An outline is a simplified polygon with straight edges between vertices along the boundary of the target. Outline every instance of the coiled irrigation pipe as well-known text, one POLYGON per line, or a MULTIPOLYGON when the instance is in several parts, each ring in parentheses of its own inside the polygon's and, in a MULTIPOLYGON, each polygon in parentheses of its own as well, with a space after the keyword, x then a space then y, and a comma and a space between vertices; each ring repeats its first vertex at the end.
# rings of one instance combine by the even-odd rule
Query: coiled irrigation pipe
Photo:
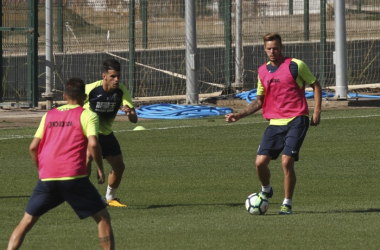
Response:
MULTIPOLYGON (((239 98, 245 100, 249 103, 256 99, 257 95, 257 89, 252 89, 251 91, 239 93, 234 96, 237 98, 239 98)), ((365 95, 350 93, 347 95, 351 98, 380 98, 380 96, 369 95, 365 95)), ((305 97, 308 99, 313 99, 314 97, 314 93, 311 91, 305 91, 305 97)), ((322 98, 330 97, 334 97, 336 95, 335 94, 322 91, 322 98)))
MULTIPOLYGON (((141 106, 136 110, 138 117, 142 118, 151 119, 179 119, 200 118, 212 116, 224 115, 233 112, 233 109, 228 107, 219 107, 196 105, 187 105, 165 104, 152 104, 154 105, 141 106)), ((236 94, 234 98, 239 98, 245 100, 249 103, 252 103, 252 100, 256 99, 257 95, 257 89, 251 89, 253 90, 236 94)), ((350 98, 380 98, 380 96, 367 95, 353 94, 348 94, 350 98)), ((308 100, 314 98, 314 93, 311 91, 306 91, 305 95, 308 100)), ((330 97, 334 97, 334 93, 329 93, 322 91, 322 98, 330 97)), ((125 115, 124 111, 119 111, 117 115, 125 115)))
MULTIPOLYGON (((186 105, 164 104, 154 104, 152 105, 144 106, 140 106, 136 111, 139 118, 156 119, 179 119, 200 118, 212 116, 223 115, 233 112, 233 109, 228 107, 219 107, 196 105, 186 105)), ((118 114, 126 114, 122 111, 119 111, 118 114)))

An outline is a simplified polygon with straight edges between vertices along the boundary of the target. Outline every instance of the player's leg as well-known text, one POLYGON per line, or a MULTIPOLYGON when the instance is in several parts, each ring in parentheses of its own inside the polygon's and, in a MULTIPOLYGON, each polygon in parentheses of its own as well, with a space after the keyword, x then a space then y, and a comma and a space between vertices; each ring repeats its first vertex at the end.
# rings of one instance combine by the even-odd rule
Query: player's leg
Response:
POLYGON ((282 167, 284 175, 284 187, 285 197, 281 206, 279 213, 281 215, 288 215, 292 214, 292 206, 293 206, 292 202, 293 194, 295 189, 296 183, 296 176, 294 168, 294 157, 287 155, 282 155, 282 167))
POLYGON ((270 170, 268 166, 271 159, 271 157, 267 155, 257 155, 255 163, 256 167, 256 172, 260 181, 262 185, 262 186, 266 186, 270 185, 270 179, 271 175, 270 170))
POLYGON ((284 176, 284 185, 285 195, 285 199, 292 199, 294 191, 296 184, 296 176, 294 168, 294 158, 290 156, 286 155, 282 155, 282 165, 284 176))
POLYGON ((19 249, 24 239, 26 234, 30 231, 39 218, 39 216, 33 216, 25 212, 23 217, 18 225, 17 225, 12 234, 9 241, 7 250, 19 249))
POLYGON ((98 226, 98 230, 99 242, 103 250, 104 249, 115 249, 115 244, 113 232, 111 224, 111 221, 110 216, 106 208, 104 208, 104 209, 92 215, 94 219, 98 226))
POLYGON ((273 190, 270 181, 271 176, 269 166, 269 161, 277 159, 282 150, 283 146, 283 139, 285 135, 284 130, 284 126, 271 126, 271 125, 266 128, 259 147, 257 153, 256 162, 256 171, 260 181, 262 185, 262 193, 270 199, 273 195, 273 190))
POLYGON ((108 184, 106 196, 106 199, 109 206, 125 207, 126 205, 121 203, 119 199, 116 198, 116 192, 121 182, 123 174, 125 170, 125 164, 124 164, 122 155, 121 154, 117 156, 107 156, 106 158, 107 162, 111 165, 112 169, 108 177, 108 184))
POLYGON ((54 208, 63 203, 64 200, 59 191, 56 187, 56 181, 46 181, 46 182, 39 180, 30 198, 25 211, 26 211, 22 219, 18 225, 14 230, 10 238, 9 242, 8 249, 18 249, 21 245, 23 241, 25 236, 31 229, 41 216, 50 210, 54 208))
POLYGON ((261 191, 267 198, 271 198, 273 195, 273 190, 270 181, 271 174, 270 171, 269 166, 268 166, 271 159, 271 157, 267 155, 258 155, 256 158, 256 172, 261 183, 262 187, 261 191))
POLYGON ((116 198, 116 191, 120 184, 125 168, 125 164, 124 164, 121 150, 120 145, 113 133, 107 135, 99 135, 99 140, 103 156, 111 166, 113 168, 108 177, 108 185, 106 194, 106 198, 108 205, 113 206, 122 207, 126 207, 126 205, 121 203, 119 199, 116 198))
POLYGON ((285 197, 279 213, 282 214, 292 214, 292 200, 296 184, 296 175, 294 167, 294 162, 299 160, 299 152, 309 127, 309 118, 306 116, 299 116, 293 120, 287 125, 288 129, 287 133, 285 137, 285 144, 283 152, 282 161, 282 166, 284 174, 284 185, 285 197))
POLYGON ((111 165, 112 169, 108 177, 108 185, 113 189, 117 189, 119 186, 121 182, 122 176, 125 170, 125 164, 124 164, 122 155, 117 155, 119 156, 107 156, 106 158, 107 162, 111 165))
POLYGON ((113 233, 110 220, 110 216, 106 208, 106 205, 104 201, 98 191, 90 181, 88 177, 83 178, 75 179, 60 182, 60 188, 63 198, 68 202, 80 219, 84 219, 92 216, 98 225, 98 232, 100 243, 103 249, 114 249, 114 240, 113 233))

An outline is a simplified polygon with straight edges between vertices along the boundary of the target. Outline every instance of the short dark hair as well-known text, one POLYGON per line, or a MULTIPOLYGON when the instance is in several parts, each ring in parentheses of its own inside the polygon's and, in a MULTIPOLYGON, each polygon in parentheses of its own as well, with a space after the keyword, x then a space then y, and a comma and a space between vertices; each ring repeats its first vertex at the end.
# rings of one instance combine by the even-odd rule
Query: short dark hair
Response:
POLYGON ((114 70, 118 72, 120 72, 121 67, 119 62, 117 60, 113 59, 107 59, 103 61, 102 66, 102 73, 107 73, 109 69, 110 70, 114 70))
POLYGON ((263 38, 264 42, 264 43, 269 41, 273 41, 275 40, 279 41, 282 46, 282 40, 281 36, 277 33, 267 33, 266 36, 265 34, 263 38))
POLYGON ((68 79, 65 85, 65 89, 64 92, 68 98, 74 100, 84 96, 82 95, 85 95, 85 85, 83 80, 79 78, 72 78, 68 79))

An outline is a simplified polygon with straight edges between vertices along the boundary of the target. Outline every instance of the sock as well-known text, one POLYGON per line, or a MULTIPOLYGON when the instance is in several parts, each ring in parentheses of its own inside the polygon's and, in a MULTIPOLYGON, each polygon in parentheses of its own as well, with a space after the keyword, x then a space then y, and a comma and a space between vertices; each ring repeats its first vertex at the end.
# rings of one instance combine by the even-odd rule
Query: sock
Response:
POLYGON ((116 190, 118 189, 112 188, 109 186, 107 186, 106 197, 105 196, 106 200, 111 200, 115 199, 116 190))
POLYGON ((267 193, 269 193, 271 189, 271 184, 270 184, 266 186, 262 186, 262 192, 267 193))
POLYGON ((283 205, 286 205, 291 208, 292 206, 292 199, 289 199, 285 198, 283 202, 283 205))

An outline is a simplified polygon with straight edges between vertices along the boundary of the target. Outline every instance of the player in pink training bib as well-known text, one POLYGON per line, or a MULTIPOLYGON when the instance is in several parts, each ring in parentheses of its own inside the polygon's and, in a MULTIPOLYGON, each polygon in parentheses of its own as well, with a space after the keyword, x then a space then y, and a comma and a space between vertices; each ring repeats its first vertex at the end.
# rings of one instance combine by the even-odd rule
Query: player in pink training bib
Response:
POLYGON ((320 123, 322 93, 320 85, 305 63, 298 59, 283 56, 282 51, 283 48, 281 36, 276 33, 268 33, 263 37, 264 43, 264 49, 269 59, 268 62, 259 67, 258 76, 257 98, 249 106, 239 113, 232 113, 225 115, 226 122, 235 122, 262 109, 264 118, 269 120, 269 124, 263 136, 257 152, 256 163, 256 171, 262 186, 262 193, 270 199, 273 195, 273 190, 270 181, 270 171, 268 166, 270 161, 277 159, 282 152, 281 160, 284 176, 284 184, 285 196, 279 214, 284 215, 292 214, 292 200, 296 182, 296 176, 294 168, 294 164, 299 158, 299 152, 309 127, 309 125, 316 126, 320 123), (313 88, 315 104, 314 111, 309 119, 309 111, 305 95, 305 84, 313 88))

